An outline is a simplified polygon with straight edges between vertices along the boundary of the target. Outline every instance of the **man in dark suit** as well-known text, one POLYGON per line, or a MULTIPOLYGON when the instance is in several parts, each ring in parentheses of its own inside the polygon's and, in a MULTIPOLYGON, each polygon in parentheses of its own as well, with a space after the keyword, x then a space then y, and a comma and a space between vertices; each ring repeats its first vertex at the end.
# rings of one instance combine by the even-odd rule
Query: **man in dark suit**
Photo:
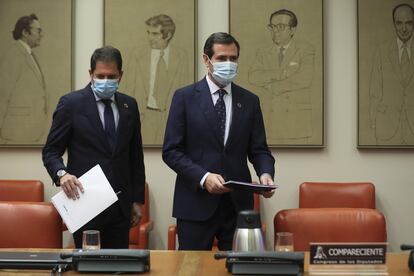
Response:
POLYGON ((122 76, 122 58, 119 50, 109 46, 95 50, 91 58, 91 67, 90 72, 91 82, 83 89, 67 94, 61 98, 54 113, 52 125, 43 152, 43 162, 54 182, 61 187, 68 197, 75 200, 82 196, 81 192, 87 192, 77 178, 86 172, 97 164, 101 166, 113 189, 117 194, 119 200, 109 207, 79 230, 74 233, 75 247, 80 248, 82 244, 82 231, 89 229, 95 229, 101 231, 101 248, 128 248, 129 228, 137 224, 141 218, 141 207, 144 202, 144 191, 145 175, 139 113, 136 99, 116 91, 122 76), (67 167, 65 166, 62 157, 66 149, 68 153, 67 167))
MULTIPOLYGON (((251 177, 247 163, 247 158, 252 163, 262 184, 273 184, 274 168, 274 159, 267 146, 262 114, 258 97, 252 93, 236 85, 232 81, 236 75, 240 48, 238 43, 229 33, 214 33, 207 40, 204 47, 203 59, 208 71, 207 76, 199 82, 177 90, 173 97, 167 124, 163 149, 163 159, 177 174, 172 215, 177 218, 177 231, 180 250, 210 250, 215 236, 219 241, 218 245, 220 250, 231 250, 237 214, 240 210, 253 209, 253 194, 247 191, 231 190, 223 185, 226 180, 233 180, 251 182, 251 177)), ((274 192, 267 192, 263 195, 270 198, 274 192)))

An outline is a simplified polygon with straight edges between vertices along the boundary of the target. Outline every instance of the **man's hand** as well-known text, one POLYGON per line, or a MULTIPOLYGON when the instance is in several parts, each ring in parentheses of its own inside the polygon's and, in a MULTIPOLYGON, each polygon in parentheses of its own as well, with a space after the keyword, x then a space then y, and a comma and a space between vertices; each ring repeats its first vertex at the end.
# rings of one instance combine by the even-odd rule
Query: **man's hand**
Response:
POLYGON ((141 210, 143 205, 135 202, 132 204, 131 212, 131 216, 130 221, 131 227, 137 226, 140 221, 141 221, 142 215, 141 210))
MULTIPOLYGON (((265 173, 260 176, 260 183, 266 185, 273 185, 274 183, 272 177, 267 173, 265 173)), ((270 190, 272 191, 263 192, 262 194, 265 198, 269 198, 273 196, 275 192, 275 190, 270 190)))
POLYGON ((228 188, 224 186, 223 187, 224 181, 225 182, 222 176, 218 174, 210 173, 207 177, 204 183, 204 187, 209 193, 214 194, 221 194, 225 193, 230 192, 233 190, 228 188))
POLYGON ((68 173, 66 174, 60 178, 60 185, 63 191, 64 191, 68 198, 70 198, 74 200, 81 198, 80 197, 79 191, 84 194, 84 189, 82 185, 76 176, 75 176, 68 173))

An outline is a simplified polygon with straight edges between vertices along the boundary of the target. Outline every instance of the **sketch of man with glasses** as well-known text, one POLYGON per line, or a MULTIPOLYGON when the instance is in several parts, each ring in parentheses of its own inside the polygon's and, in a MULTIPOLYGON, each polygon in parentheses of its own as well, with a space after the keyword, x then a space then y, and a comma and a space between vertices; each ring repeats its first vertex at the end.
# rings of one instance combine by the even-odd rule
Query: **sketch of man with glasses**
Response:
POLYGON ((284 9, 280 9, 271 14, 268 26, 273 43, 271 47, 257 50, 255 61, 249 70, 248 81, 259 88, 258 94, 264 104, 263 109, 265 124, 269 144, 308 144, 312 134, 312 106, 310 88, 312 84, 314 69, 314 63, 315 49, 311 44, 304 42, 297 41, 293 38, 298 24, 298 20, 294 12, 284 9))
POLYGON ((0 60, 0 141, 5 144, 10 143, 30 144, 39 143, 45 133, 44 125, 47 118, 46 87, 44 78, 41 67, 32 49, 39 46, 42 36, 42 31, 39 20, 35 14, 32 14, 27 16, 23 16, 18 19, 12 32, 14 41, 12 47, 8 50, 0 60))
POLYGON ((375 52, 371 75, 369 95, 370 95, 370 122, 378 145, 414 145, 414 63, 412 59, 414 52, 413 36, 414 24, 414 10, 412 6, 406 3, 395 6, 392 12, 392 16, 395 32, 395 36, 390 40, 380 45, 375 52))

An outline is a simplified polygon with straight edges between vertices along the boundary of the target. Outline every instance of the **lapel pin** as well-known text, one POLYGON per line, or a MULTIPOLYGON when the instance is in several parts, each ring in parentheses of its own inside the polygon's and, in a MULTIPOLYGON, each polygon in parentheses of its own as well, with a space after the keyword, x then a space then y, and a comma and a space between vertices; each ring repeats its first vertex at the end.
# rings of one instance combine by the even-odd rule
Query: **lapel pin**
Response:
POLYGON ((124 107, 127 108, 128 108, 128 106, 125 102, 124 104, 124 107))
POLYGON ((237 103, 237 107, 240 108, 242 107, 241 103, 237 103))

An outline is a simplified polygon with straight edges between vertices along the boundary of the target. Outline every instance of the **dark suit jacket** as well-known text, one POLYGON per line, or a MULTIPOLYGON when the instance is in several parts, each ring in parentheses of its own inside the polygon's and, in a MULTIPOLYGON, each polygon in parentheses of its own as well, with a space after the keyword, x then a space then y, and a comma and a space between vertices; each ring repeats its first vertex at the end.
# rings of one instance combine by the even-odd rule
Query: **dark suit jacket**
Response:
POLYGON ((115 100, 117 104, 120 116, 117 131, 117 143, 114 152, 110 149, 98 111, 95 98, 89 84, 84 89, 67 94, 61 98, 54 113, 52 125, 43 152, 43 162, 50 176, 56 181, 56 172, 64 167, 69 173, 79 177, 98 163, 101 166, 115 192, 122 191, 118 196, 125 215, 130 216, 132 202, 144 203, 144 192, 145 172, 144 168, 139 114, 136 100, 131 97, 119 92, 115 93, 115 100), (68 158, 67 167, 63 164, 62 155, 67 148, 68 158))
MULTIPOLYGON (((200 179, 208 172, 221 174, 226 180, 251 181, 251 176, 247 164, 247 157, 253 165, 258 175, 269 173, 273 178, 274 172, 274 159, 267 147, 262 115, 258 97, 250 92, 232 83, 232 119, 228 138, 225 147, 220 140, 217 119, 206 78, 194 84, 177 90, 173 98, 167 123, 163 151, 163 159, 177 174, 174 197, 173 210, 173 216, 181 219, 201 221, 209 219, 217 208, 221 195, 213 195, 200 187, 200 179)), ((241 191, 232 191, 231 195, 236 211, 253 208, 253 197, 252 193, 241 191)))

